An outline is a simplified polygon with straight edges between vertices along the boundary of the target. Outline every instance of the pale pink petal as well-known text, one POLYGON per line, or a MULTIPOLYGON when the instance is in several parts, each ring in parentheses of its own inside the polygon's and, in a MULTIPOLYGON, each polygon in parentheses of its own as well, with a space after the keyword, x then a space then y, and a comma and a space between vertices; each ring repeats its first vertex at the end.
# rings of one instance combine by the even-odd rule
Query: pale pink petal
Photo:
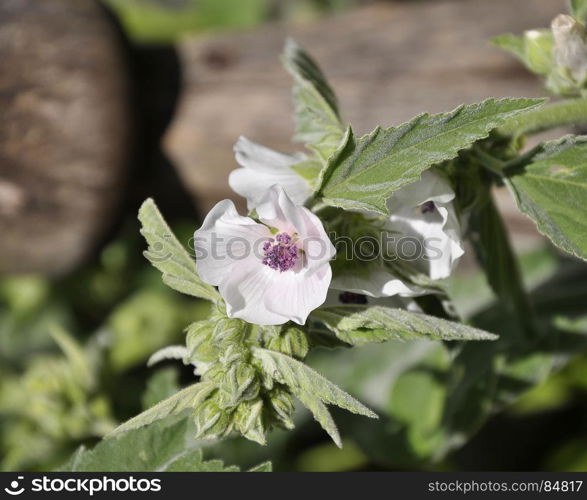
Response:
POLYGON ((319 218, 305 207, 296 206, 282 188, 278 186, 272 186, 262 204, 257 207, 257 214, 262 222, 281 231, 287 232, 291 235, 296 234, 298 239, 298 246, 304 251, 304 266, 309 272, 313 272, 328 263, 334 256, 336 252, 319 218))
POLYGON ((332 277, 332 271, 328 264, 309 276, 302 273, 290 272, 278 273, 277 279, 271 280, 270 287, 265 297, 265 306, 268 310, 285 317, 301 325, 305 324, 308 316, 312 311, 324 303, 332 277))
POLYGON ((256 262, 245 266, 235 266, 231 273, 220 283, 219 290, 227 305, 227 315, 232 318, 238 318, 254 324, 265 325, 283 324, 292 318, 271 310, 265 305, 267 295, 271 293, 279 277, 280 273, 260 263, 256 262))
POLYGON ((195 232, 196 266, 198 274, 202 280, 211 285, 219 285, 226 275, 231 273, 234 266, 243 266, 248 259, 258 260, 259 248, 271 235, 270 231, 264 226, 247 217, 239 216, 231 200, 224 200, 216 205, 205 218, 201 228, 195 232))

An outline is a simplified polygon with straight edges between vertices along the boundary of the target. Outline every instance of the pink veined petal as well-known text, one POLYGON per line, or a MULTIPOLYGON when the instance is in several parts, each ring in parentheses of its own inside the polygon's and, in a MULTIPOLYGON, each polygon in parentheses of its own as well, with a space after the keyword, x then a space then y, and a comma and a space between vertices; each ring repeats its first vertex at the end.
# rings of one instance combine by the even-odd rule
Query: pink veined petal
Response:
POLYGON ((273 325, 282 324, 288 321, 288 317, 271 310, 265 305, 265 298, 274 288, 276 283, 280 278, 280 274, 257 261, 245 266, 236 266, 233 271, 220 283, 219 290, 227 305, 227 315, 232 318, 238 318, 254 324, 265 325, 273 325))
POLYGON ((257 207, 257 213, 261 221, 273 227, 277 227, 280 231, 284 231, 292 235, 297 234, 300 248, 304 251, 304 266, 309 272, 313 272, 329 262, 335 255, 335 249, 327 235, 319 218, 305 207, 296 206, 280 186, 273 186, 262 204, 257 207))
POLYGON ((219 285, 226 275, 232 272, 233 267, 243 264, 245 260, 255 258, 255 254, 264 241, 271 237, 270 231, 264 226, 247 217, 239 216, 232 201, 225 200, 216 204, 205 219, 202 227, 195 232, 196 266, 198 274, 202 280, 211 285, 219 285))
POLYGON ((306 233, 302 236, 302 241, 301 245, 304 252, 305 266, 308 273, 315 272, 334 258, 336 254, 336 250, 326 232, 322 223, 318 217, 306 208, 303 208, 302 217, 305 218, 306 233))
MULTIPOLYGON (((257 210, 260 220, 277 229, 283 236, 272 234, 266 225, 257 223, 250 218, 239 216, 231 202, 227 201, 219 203, 206 218, 201 229, 196 232, 196 249, 203 254, 197 261, 198 271, 203 281, 220 286, 219 290, 226 303, 228 315, 256 324, 267 325, 283 324, 289 320, 304 324, 310 312, 324 302, 331 279, 330 259, 334 254, 334 248, 329 240, 319 219, 305 208, 296 206, 280 186, 273 186, 264 202, 257 210), (319 242, 325 249, 310 264, 301 258, 292 269, 265 265, 262 260, 277 248, 289 248, 290 242, 292 247, 299 244, 305 258, 307 250, 314 250, 319 242)), ((286 254, 271 253, 271 259, 291 258, 286 254)))
POLYGON ((265 307, 269 310, 301 325, 305 324, 308 316, 312 311, 324 303, 332 277, 331 267, 328 265, 308 276, 303 273, 285 272, 272 281, 265 298, 265 307))

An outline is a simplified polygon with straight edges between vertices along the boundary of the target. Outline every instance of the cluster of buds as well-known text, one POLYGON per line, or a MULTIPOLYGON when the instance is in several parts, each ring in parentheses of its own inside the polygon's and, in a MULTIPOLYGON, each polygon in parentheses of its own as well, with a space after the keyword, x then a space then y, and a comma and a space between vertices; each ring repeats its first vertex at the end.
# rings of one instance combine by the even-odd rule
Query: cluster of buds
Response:
POLYGON ((285 325, 275 326, 258 326, 249 324, 239 319, 231 319, 219 313, 207 320, 194 323, 187 328, 187 361, 196 366, 196 374, 200 375, 202 382, 210 383, 211 388, 203 399, 193 406, 197 438, 220 438, 234 431, 249 439, 264 445, 267 431, 276 426, 290 429, 294 427, 292 416, 294 409, 294 400, 287 386, 279 382, 273 374, 266 373, 252 355, 254 347, 263 347, 301 360, 307 355, 309 348, 308 338, 304 330, 296 326, 285 325))

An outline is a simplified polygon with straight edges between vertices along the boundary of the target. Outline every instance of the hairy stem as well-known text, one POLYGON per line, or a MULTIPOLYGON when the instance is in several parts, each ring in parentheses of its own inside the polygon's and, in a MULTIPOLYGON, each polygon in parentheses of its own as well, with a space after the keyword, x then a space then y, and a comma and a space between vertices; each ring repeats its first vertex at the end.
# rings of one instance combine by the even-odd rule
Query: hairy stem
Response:
POLYGON ((579 99, 570 99, 549 104, 544 106, 513 117, 498 129, 499 133, 518 137, 524 135, 528 135, 555 128, 564 126, 579 125, 587 124, 587 98, 581 98, 579 99))

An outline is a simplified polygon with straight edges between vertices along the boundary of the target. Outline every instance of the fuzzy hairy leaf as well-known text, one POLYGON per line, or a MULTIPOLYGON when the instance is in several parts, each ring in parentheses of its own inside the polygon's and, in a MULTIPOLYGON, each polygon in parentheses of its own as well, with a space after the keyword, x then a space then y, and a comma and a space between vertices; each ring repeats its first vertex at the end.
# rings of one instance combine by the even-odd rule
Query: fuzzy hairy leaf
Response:
POLYGON ((147 362, 147 366, 151 367, 156 364, 166 360, 182 360, 187 359, 189 353, 186 347, 182 345, 171 345, 158 350, 150 356, 147 362))
POLYGON ((296 125, 296 134, 294 139, 304 143, 315 152, 321 162, 325 163, 328 158, 337 148, 343 136, 345 128, 341 122, 338 107, 337 98, 317 64, 293 39, 287 39, 282 59, 284 66, 294 79, 293 93, 296 125))
POLYGON ((418 180, 423 171, 438 163, 455 157, 460 151, 469 147, 475 142, 488 136, 490 132, 510 117, 541 104, 543 100, 531 99, 489 99, 480 103, 459 107, 451 112, 433 115, 423 114, 402 125, 385 129, 377 128, 370 134, 357 139, 349 128, 338 150, 330 157, 319 187, 318 192, 328 204, 346 209, 365 209, 388 215, 386 201, 393 192, 408 184, 418 180))
POLYGON ((312 414, 316 420, 328 434, 339 448, 342 448, 342 441, 337 427, 329 411, 324 403, 317 397, 308 392, 300 390, 296 392, 296 395, 300 401, 312 414))
POLYGON ((197 273, 195 261, 180 243, 169 227, 152 199, 147 199, 141 206, 138 217, 142 225, 141 233, 149 244, 148 250, 144 252, 145 257, 150 261, 153 266, 163 273, 162 280, 170 287, 182 293, 216 302, 220 296, 213 287, 201 281, 197 273))
POLYGON ((132 430, 116 438, 102 441, 90 450, 80 447, 60 470, 67 472, 225 472, 239 472, 239 467, 227 467, 219 460, 203 461, 202 452, 189 438, 190 431, 187 419, 183 419, 171 425, 162 422, 158 422, 143 428, 132 430))
POLYGON ((127 421, 119 426, 105 437, 110 438, 121 433, 134 429, 139 428, 166 417, 170 415, 178 414, 187 409, 197 407, 215 388, 215 384, 208 382, 201 382, 187 387, 177 393, 127 421))
POLYGON ((524 171, 509 178, 508 183, 519 209, 533 220, 540 232, 546 236, 558 247, 582 259, 587 261, 587 206, 584 202, 587 198, 587 136, 567 136, 558 141, 546 143, 541 151, 533 158, 531 163, 525 166, 524 171))
POLYGON ((167 398, 172 396, 181 389, 178 382, 179 374, 175 366, 160 369, 151 376, 147 382, 147 386, 141 398, 143 409, 148 409, 167 398))
POLYGON ((353 345, 362 345, 368 343, 398 340, 428 339, 433 340, 496 340, 497 336, 487 332, 459 323, 419 313, 379 306, 349 306, 324 307, 313 312, 313 316, 321 321, 342 340, 353 345))
POLYGON ((257 465, 250 469, 249 470, 248 472, 272 472, 273 468, 272 467, 272 462, 268 461, 257 465))
POLYGON ((253 348, 253 355, 261 364, 264 371, 281 383, 285 384, 300 399, 299 392, 306 392, 326 403, 338 406, 351 412, 377 419, 377 415, 351 396, 318 373, 303 363, 283 354, 261 348, 253 348))

